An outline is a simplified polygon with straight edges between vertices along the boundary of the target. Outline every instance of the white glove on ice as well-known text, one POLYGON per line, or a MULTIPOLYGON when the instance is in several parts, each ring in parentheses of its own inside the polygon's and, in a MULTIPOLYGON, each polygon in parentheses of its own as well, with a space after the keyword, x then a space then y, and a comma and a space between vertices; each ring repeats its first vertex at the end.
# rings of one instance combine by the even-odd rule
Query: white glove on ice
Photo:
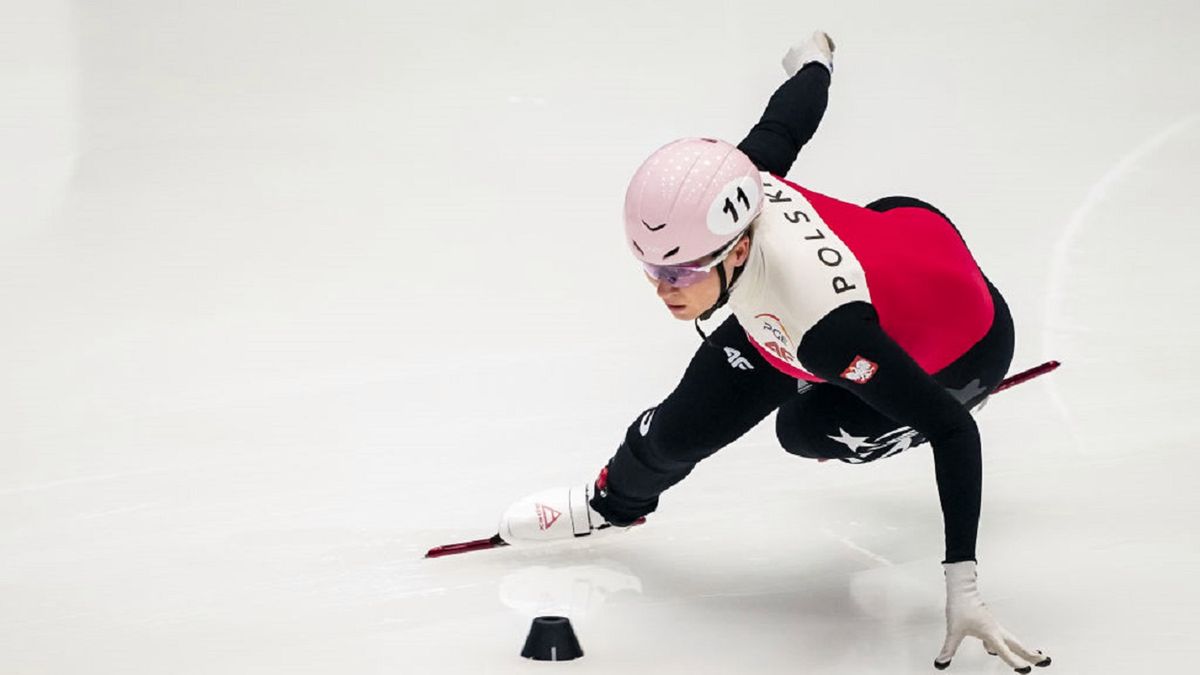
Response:
POLYGON ((1019 673, 1030 673, 1032 664, 1041 667, 1050 666, 1051 659, 1039 651, 1028 650, 1010 633, 997 623, 984 603, 977 587, 976 563, 971 561, 944 563, 947 591, 947 636, 941 651, 933 663, 938 670, 947 668, 965 636, 980 638, 989 653, 999 656, 1019 673))
POLYGON ((560 540, 589 535, 598 530, 622 530, 627 528, 615 528, 589 505, 594 488, 591 483, 582 486, 552 488, 527 496, 509 507, 503 515, 499 527, 499 534, 504 541, 510 544, 560 540))
POLYGON ((835 46, 831 38, 825 33, 821 31, 816 31, 807 39, 792 46, 782 60, 783 67, 789 78, 794 76, 804 65, 813 62, 822 63, 832 74, 833 68, 833 54, 835 46))

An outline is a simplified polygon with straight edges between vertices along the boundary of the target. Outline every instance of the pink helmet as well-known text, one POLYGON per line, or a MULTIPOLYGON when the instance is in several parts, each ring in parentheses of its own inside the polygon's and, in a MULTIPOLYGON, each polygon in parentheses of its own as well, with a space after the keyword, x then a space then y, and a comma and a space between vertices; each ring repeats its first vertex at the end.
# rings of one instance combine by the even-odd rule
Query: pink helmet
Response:
POLYGON ((676 265, 692 261, 721 249, 745 229, 761 210, 763 191, 761 176, 752 161, 737 148, 723 141, 704 138, 687 138, 674 141, 655 151, 636 171, 627 189, 624 211, 626 235, 632 250, 639 260, 655 265, 676 265))

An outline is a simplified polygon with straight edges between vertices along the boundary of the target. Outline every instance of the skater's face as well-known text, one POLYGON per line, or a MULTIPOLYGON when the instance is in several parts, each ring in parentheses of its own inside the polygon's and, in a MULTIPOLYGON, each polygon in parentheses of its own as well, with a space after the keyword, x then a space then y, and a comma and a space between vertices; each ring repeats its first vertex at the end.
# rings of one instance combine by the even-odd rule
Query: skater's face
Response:
MULTIPOLYGON (((706 311, 716 303, 720 294, 720 277, 714 266, 701 281, 683 287, 673 286, 666 280, 656 279, 647 273, 648 281, 656 287, 657 294, 674 317, 680 320, 691 321, 706 311)), ((748 257, 751 243, 750 236, 742 237, 719 266, 724 268, 726 279, 731 279, 734 269, 744 264, 748 257)), ((711 255, 688 264, 696 266, 700 266, 711 261, 711 255)))

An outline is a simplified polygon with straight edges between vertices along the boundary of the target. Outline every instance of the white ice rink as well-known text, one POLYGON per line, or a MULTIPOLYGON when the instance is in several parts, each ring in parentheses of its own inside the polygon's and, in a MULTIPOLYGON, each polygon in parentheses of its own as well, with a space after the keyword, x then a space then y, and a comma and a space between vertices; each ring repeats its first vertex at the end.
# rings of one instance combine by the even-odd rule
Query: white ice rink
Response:
MULTIPOLYGON (((621 241, 620 212, 626 180, 649 151, 680 135, 742 138, 784 75, 778 61, 790 43, 819 26, 839 45, 826 120, 789 176, 810 188, 859 203, 892 193, 923 197, 953 218, 1012 307, 1019 337, 1014 369, 1058 357, 1059 372, 996 397, 980 415, 986 466, 979 553, 982 594, 1002 624, 1055 659, 1045 674, 1195 673, 1200 666, 1200 292, 1196 204, 1200 175, 1200 4, 1193 0, 950 2, 631 2, 303 0, 4 0, 0 19, 0 675, 588 673, 929 673, 943 637, 942 524, 927 447, 870 465, 817 464, 780 451, 768 423, 706 462, 665 497, 648 525, 612 540, 423 560, 429 546, 490 535, 503 508, 529 491, 592 479, 636 414, 668 393, 700 340, 664 310, 621 241), (518 656, 531 616, 562 611, 572 617, 587 656, 570 664, 531 663, 518 656)), ((968 640, 948 673, 1013 672, 968 640)))

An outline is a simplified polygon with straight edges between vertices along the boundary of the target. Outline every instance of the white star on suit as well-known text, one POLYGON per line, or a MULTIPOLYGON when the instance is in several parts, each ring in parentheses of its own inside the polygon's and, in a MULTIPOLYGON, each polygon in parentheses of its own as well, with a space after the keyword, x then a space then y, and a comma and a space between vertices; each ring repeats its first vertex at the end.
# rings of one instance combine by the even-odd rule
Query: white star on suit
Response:
POLYGON ((873 446, 869 441, 869 437, 856 437, 851 435, 839 426, 840 436, 828 435, 827 437, 848 447, 853 452, 857 453, 859 448, 865 446, 873 446))

